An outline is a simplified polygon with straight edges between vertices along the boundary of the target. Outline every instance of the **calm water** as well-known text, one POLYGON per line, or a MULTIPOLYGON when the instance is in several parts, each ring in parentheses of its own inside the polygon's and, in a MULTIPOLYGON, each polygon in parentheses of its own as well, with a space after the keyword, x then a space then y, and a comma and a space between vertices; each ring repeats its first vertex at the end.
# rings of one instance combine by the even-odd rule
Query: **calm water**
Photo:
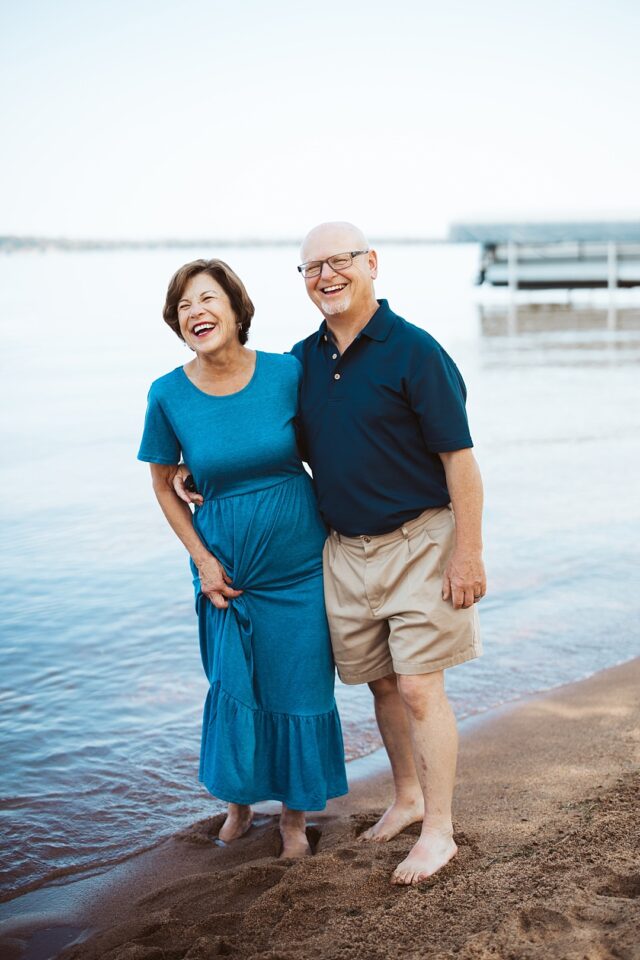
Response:
MULTIPOLYGON (((0 259, 3 418, 2 613, 0 748, 2 755, 2 881, 5 895, 120 858, 218 807, 196 782, 200 713, 205 694, 186 557, 160 515, 149 485, 147 468, 135 459, 149 381, 187 359, 187 352, 159 319, 163 293, 171 271, 193 255, 188 251, 157 253, 20 255, 0 259)), ((578 325, 578 317, 543 324, 550 329, 501 332, 501 323, 481 322, 472 282, 477 260, 476 247, 381 248, 380 296, 388 296, 394 309, 428 328, 453 353, 467 381, 472 429, 487 488, 486 533, 490 594, 482 603, 485 658, 449 672, 449 691, 460 718, 631 658, 640 651, 636 572, 640 559, 640 504, 638 499, 640 330, 631 321, 617 331, 578 325)), ((317 326, 318 319, 295 274, 295 249, 228 251, 258 306, 251 341, 256 348, 282 351, 317 326)), ((368 690, 340 687, 338 693, 351 757, 377 746, 368 690)))

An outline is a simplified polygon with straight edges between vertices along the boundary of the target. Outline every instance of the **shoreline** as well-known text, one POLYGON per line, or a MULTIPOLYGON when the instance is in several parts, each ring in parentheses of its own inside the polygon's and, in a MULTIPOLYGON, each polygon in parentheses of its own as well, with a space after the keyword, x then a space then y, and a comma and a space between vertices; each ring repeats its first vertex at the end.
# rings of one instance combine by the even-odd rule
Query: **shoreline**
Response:
MULTIPOLYGON (((640 657, 567 685, 469 717, 461 725, 461 744, 454 816, 460 854, 443 872, 415 889, 388 886, 388 874, 411 846, 414 827, 385 845, 359 844, 356 836, 386 804, 390 785, 387 757, 382 749, 348 764, 350 794, 329 803, 325 812, 309 815, 310 835, 318 844, 316 857, 296 863, 276 861, 277 833, 273 815, 279 804, 257 804, 257 824, 247 837, 223 850, 210 843, 223 817, 219 815, 195 823, 116 866, 69 882, 36 889, 3 904, 6 917, 11 904, 19 909, 0 924, 0 943, 8 960, 47 960, 62 951, 71 958, 151 959, 155 956, 205 958, 222 952, 239 957, 263 956, 266 914, 254 931, 251 916, 268 901, 279 916, 285 889, 288 907, 272 931, 278 958, 337 957, 348 945, 359 948, 368 928, 363 918, 376 909, 377 924, 405 903, 418 910, 426 888, 431 893, 456 885, 461 888, 478 883, 479 859, 492 874, 523 858, 527 865, 544 850, 549 830, 555 831, 554 850, 582 810, 594 811, 605 791, 613 792, 607 806, 623 805, 638 771, 640 657), (319 942, 304 931, 319 911, 336 930, 319 955, 310 949, 319 942), (191 911, 207 890, 207 918, 198 928, 191 911), (281 942, 278 931, 289 914, 298 916, 299 926, 281 942), (64 950, 88 929, 93 931, 86 940, 64 950), (242 925, 247 933, 236 942, 233 929, 242 925), (338 881, 339 900, 327 889, 338 881), (300 912, 304 903, 311 916, 305 919, 300 912)), ((563 935, 577 940, 570 912, 556 916, 532 956, 573 956, 543 952, 563 935)), ((637 916, 640 878, 637 872, 607 868, 630 893, 608 898, 637 916)), ((369 943, 367 957, 409 955, 416 946, 409 935, 404 941, 394 935, 380 954, 380 944, 369 943)), ((513 898, 514 877, 498 899, 497 906, 513 898)), ((458 929, 462 950, 471 945, 463 927, 458 929)), ((531 939, 520 927, 513 936, 531 939)), ((539 903, 528 911, 548 909, 539 903)))

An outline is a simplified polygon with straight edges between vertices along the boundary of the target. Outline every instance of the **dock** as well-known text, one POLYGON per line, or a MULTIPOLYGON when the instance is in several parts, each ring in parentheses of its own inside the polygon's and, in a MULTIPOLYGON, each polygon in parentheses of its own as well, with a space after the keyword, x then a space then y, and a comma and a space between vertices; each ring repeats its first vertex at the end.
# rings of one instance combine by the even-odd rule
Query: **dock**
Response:
POLYGON ((481 244, 481 259, 476 283, 515 290, 590 289, 605 288, 614 289, 640 287, 640 221, 619 221, 612 222, 516 223, 452 224, 448 238, 453 242, 472 242, 481 244))

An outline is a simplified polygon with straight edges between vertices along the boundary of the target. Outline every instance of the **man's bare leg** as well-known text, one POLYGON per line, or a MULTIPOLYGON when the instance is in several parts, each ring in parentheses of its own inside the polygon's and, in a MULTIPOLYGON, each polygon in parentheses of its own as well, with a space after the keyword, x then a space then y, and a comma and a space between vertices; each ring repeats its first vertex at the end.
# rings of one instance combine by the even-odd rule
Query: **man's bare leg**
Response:
POLYGON ((306 834, 306 816, 304 811, 291 810, 283 802, 279 828, 283 844, 280 858, 300 858, 311 855, 311 851, 306 834))
POLYGON ((456 767, 458 739, 455 718, 445 692, 443 671, 429 674, 398 677, 398 686, 406 708, 415 762, 424 797, 425 813, 420 838, 394 872, 392 882, 396 884, 415 884, 437 872, 458 852, 454 841, 451 809, 456 767))
POLYGON ((218 838, 226 844, 242 836, 248 831, 251 826, 253 818, 253 813, 251 807, 247 805, 242 805, 233 803, 229 803, 225 821, 218 834, 218 838))
POLYGON ((377 823, 361 835, 361 840, 387 841, 411 824, 422 820, 424 812, 423 792, 416 773, 406 708, 399 692, 395 673, 368 683, 374 697, 376 718, 391 765, 395 794, 394 801, 377 823))

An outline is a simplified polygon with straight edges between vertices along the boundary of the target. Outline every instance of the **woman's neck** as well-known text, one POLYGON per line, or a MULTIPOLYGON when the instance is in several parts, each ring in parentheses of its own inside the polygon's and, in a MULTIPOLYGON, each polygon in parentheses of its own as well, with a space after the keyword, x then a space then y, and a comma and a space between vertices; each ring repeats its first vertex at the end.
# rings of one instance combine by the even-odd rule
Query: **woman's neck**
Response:
POLYGON ((214 394, 232 392, 243 387, 251 378, 255 364, 255 352, 237 344, 233 348, 217 351, 213 354, 197 354, 184 368, 189 377, 200 389, 214 394))

